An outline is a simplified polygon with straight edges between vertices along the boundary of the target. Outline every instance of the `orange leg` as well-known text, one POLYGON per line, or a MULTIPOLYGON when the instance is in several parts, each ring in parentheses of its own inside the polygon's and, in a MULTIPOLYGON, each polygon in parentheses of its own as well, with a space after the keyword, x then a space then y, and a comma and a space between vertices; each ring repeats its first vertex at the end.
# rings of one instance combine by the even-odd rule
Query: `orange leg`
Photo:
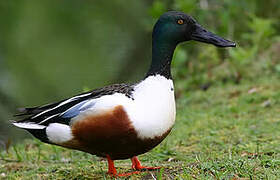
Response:
POLYGON ((114 165, 114 161, 111 159, 109 155, 106 155, 106 156, 108 163, 108 174, 112 176, 116 176, 117 174, 117 173, 116 169, 114 165))
POLYGON ((117 177, 117 176, 121 177, 125 176, 129 176, 133 174, 136 174, 141 173, 139 171, 131 172, 130 173, 118 174, 114 165, 114 162, 109 155, 106 155, 106 156, 108 163, 108 174, 111 176, 117 177))
POLYGON ((162 168, 160 167, 150 167, 142 166, 141 163, 136 156, 135 156, 131 158, 132 164, 132 169, 139 170, 156 170, 162 168))

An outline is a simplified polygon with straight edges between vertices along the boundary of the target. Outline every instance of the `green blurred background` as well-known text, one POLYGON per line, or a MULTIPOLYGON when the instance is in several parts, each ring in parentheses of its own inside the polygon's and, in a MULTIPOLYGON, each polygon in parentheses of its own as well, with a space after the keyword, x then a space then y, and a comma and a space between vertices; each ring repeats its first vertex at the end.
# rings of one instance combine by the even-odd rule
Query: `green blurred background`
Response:
POLYGON ((131 82, 143 78, 150 63, 151 57, 151 36, 152 28, 156 20, 160 15, 168 10, 179 10, 190 14, 201 24, 208 29, 220 35, 233 40, 238 44, 238 48, 226 50, 195 42, 185 43, 176 49, 172 69, 175 82, 177 98, 188 98, 193 90, 206 90, 215 85, 221 86, 226 83, 233 83, 237 85, 245 79, 253 81, 261 76, 280 76, 280 22, 280 4, 278 0, 257 1, 247 0, 238 1, 228 0, 169 0, 165 1, 153 0, 117 0, 107 1, 97 0, 93 1, 87 0, 76 1, 72 0, 41 0, 0 0, 0 142, 27 136, 27 133, 14 128, 9 124, 9 120, 13 120, 13 115, 18 107, 33 106, 40 105, 63 99, 81 92, 113 83, 122 82, 131 82))

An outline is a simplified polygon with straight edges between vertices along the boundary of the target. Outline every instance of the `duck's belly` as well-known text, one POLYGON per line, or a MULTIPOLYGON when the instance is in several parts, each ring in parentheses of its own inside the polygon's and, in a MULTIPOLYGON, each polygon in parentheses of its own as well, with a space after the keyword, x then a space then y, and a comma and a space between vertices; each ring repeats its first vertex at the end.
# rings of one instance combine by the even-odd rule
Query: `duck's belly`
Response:
POLYGON ((111 110, 97 116, 90 116, 80 121, 74 123, 72 127, 72 132, 74 139, 68 142, 60 145, 67 147, 69 147, 84 151, 93 154, 104 157, 106 156, 106 154, 110 155, 112 159, 125 159, 130 158, 137 155, 142 154, 150 150, 160 143, 168 134, 172 128, 170 128, 159 136, 155 136, 151 138, 141 138, 138 133, 135 129, 125 110, 123 106, 120 105, 111 110))

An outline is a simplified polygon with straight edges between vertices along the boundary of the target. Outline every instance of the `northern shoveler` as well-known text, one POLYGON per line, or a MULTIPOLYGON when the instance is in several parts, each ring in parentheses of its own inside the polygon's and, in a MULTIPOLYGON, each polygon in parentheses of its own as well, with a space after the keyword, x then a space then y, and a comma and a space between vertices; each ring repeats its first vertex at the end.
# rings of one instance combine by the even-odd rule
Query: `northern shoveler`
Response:
POLYGON ((153 30, 152 39, 152 62, 145 79, 133 84, 116 84, 108 86, 75 96, 71 98, 47 105, 30 108, 24 108, 19 115, 22 119, 12 123, 18 127, 27 130, 35 137, 46 143, 57 145, 86 152, 98 156, 107 158, 108 162, 108 173, 115 176, 120 175, 116 171, 113 160, 127 159, 131 158, 132 164, 132 168, 137 170, 146 169, 156 169, 159 167, 146 167, 142 166, 136 156, 144 153, 152 149, 160 143, 170 132, 175 121, 175 116, 176 112, 173 83, 170 68, 174 50, 179 43, 191 40, 212 44, 219 47, 235 47, 235 43, 220 37, 208 31, 201 26, 190 16, 181 12, 171 11, 163 14, 156 23, 153 30))

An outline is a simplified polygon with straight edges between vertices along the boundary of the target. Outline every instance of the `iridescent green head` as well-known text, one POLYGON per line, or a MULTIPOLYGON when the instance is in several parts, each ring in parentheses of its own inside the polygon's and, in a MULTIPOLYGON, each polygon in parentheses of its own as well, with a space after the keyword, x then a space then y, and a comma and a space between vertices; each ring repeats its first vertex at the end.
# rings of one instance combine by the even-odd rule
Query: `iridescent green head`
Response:
POLYGON ((154 27, 153 32, 153 46, 152 63, 148 72, 146 76, 159 74, 164 76, 167 78, 171 78, 170 67, 171 62, 174 50, 179 43, 184 42, 191 40, 212 44, 219 47, 234 47, 237 45, 233 42, 225 39, 216 35, 205 29, 200 25, 190 16, 181 12, 171 11, 161 15, 154 27))

